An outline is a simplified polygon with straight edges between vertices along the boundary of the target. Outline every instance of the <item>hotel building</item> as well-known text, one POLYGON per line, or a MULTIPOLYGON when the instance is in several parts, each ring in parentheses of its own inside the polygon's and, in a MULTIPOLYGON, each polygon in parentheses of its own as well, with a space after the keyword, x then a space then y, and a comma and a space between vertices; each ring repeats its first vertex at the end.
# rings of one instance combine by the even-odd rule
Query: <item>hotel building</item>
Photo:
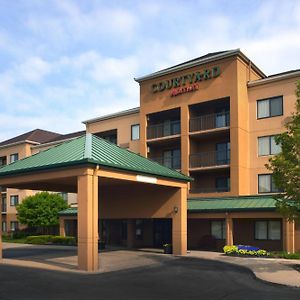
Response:
MULTIPOLYGON (((248 244, 270 250, 300 251, 300 225, 293 222, 289 222, 276 211, 273 195, 279 192, 272 179, 272 175, 265 166, 271 156, 280 152, 280 146, 275 143, 274 137, 285 130, 284 125, 295 109, 295 95, 296 83, 300 78, 300 70, 293 71, 267 76, 248 58, 239 49, 208 54, 193 60, 135 79, 140 84, 140 107, 118 113, 84 121, 86 131, 168 167, 177 170, 194 179, 188 184, 187 207, 187 244, 189 249, 200 249, 219 250, 226 244, 248 244)), ((99 235, 106 243, 139 247, 159 247, 165 243, 172 243, 172 218, 132 218, 129 212, 122 211, 122 218, 102 218, 99 223, 99 235)), ((77 234, 77 208, 71 208, 61 213, 61 234, 77 234)), ((40 149, 51 146, 51 140, 30 148, 40 149)), ((12 155, 7 152, 6 159, 12 155)))

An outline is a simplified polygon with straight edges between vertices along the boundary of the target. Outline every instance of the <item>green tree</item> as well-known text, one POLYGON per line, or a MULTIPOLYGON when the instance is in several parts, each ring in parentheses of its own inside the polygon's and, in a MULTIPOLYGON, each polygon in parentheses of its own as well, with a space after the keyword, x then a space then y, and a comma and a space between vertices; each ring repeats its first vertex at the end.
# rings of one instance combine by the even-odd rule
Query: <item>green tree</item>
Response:
POLYGON ((274 197, 276 200, 276 205, 280 212, 286 217, 291 220, 300 220, 300 81, 298 81, 296 91, 296 111, 291 118, 286 124, 287 131, 281 134, 275 139, 277 144, 280 144, 282 148, 282 152, 272 157, 266 167, 273 172, 273 176, 276 186, 284 192, 274 197))
POLYGON ((40 192, 34 195, 24 198, 22 202, 16 207, 18 214, 18 219, 21 223, 29 226, 30 227, 47 227, 57 225, 59 224, 58 212, 67 208, 68 206, 64 199, 60 195, 53 193, 44 192, 40 192))

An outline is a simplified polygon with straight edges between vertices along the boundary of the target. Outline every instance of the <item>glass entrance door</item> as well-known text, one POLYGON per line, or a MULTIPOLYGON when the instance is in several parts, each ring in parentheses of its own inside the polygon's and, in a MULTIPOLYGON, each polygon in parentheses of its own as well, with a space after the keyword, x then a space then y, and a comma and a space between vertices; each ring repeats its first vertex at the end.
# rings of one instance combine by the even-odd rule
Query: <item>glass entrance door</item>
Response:
POLYGON ((164 244, 167 244, 172 243, 172 220, 170 219, 154 219, 153 224, 153 234, 154 238, 153 245, 156 248, 162 248, 164 244))

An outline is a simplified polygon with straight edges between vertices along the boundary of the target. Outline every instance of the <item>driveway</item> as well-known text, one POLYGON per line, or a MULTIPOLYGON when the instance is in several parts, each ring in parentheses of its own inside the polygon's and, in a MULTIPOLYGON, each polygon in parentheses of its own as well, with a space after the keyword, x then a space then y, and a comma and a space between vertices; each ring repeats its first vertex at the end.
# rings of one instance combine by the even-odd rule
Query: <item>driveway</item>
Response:
MULTIPOLYGON (((95 274, 83 274, 14 266, 10 265, 0 264, 0 300, 53 299, 82 299, 86 300, 93 299, 203 299, 273 299, 300 299, 300 289, 296 289, 266 284, 255 279, 251 272, 241 267, 227 264, 222 262, 189 257, 175 257, 152 253, 128 251, 128 257, 125 252, 113 251, 108 254, 115 257, 115 262, 123 262, 123 268, 118 270, 95 274), (145 261, 143 265, 138 264, 129 268, 124 267, 126 256, 131 260, 145 261)), ((25 259, 33 256, 35 249, 38 257, 42 257, 43 247, 18 247, 13 249, 5 249, 5 256, 9 256, 15 259, 25 259)), ((62 250, 56 251, 52 250, 51 256, 61 257, 72 254, 72 250, 66 248, 66 253, 62 250)), ((50 256, 49 247, 45 247, 45 257, 50 256)))

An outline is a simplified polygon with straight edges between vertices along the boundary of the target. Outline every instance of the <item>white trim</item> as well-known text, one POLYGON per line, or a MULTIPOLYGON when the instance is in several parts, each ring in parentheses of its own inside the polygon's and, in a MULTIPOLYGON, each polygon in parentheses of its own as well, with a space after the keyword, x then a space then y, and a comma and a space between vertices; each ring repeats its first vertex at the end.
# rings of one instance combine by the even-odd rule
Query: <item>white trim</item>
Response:
POLYGON ((23 140, 21 141, 16 142, 8 144, 7 144, 0 146, 0 149, 9 147, 18 145, 20 144, 27 143, 35 145, 40 145, 40 143, 38 142, 27 140, 23 140))
POLYGON ((300 77, 300 70, 293 72, 292 70, 291 73, 275 75, 276 76, 268 77, 266 78, 253 81, 249 81, 247 85, 249 86, 247 87, 252 87, 269 83, 282 80, 288 79, 296 77, 300 77))

